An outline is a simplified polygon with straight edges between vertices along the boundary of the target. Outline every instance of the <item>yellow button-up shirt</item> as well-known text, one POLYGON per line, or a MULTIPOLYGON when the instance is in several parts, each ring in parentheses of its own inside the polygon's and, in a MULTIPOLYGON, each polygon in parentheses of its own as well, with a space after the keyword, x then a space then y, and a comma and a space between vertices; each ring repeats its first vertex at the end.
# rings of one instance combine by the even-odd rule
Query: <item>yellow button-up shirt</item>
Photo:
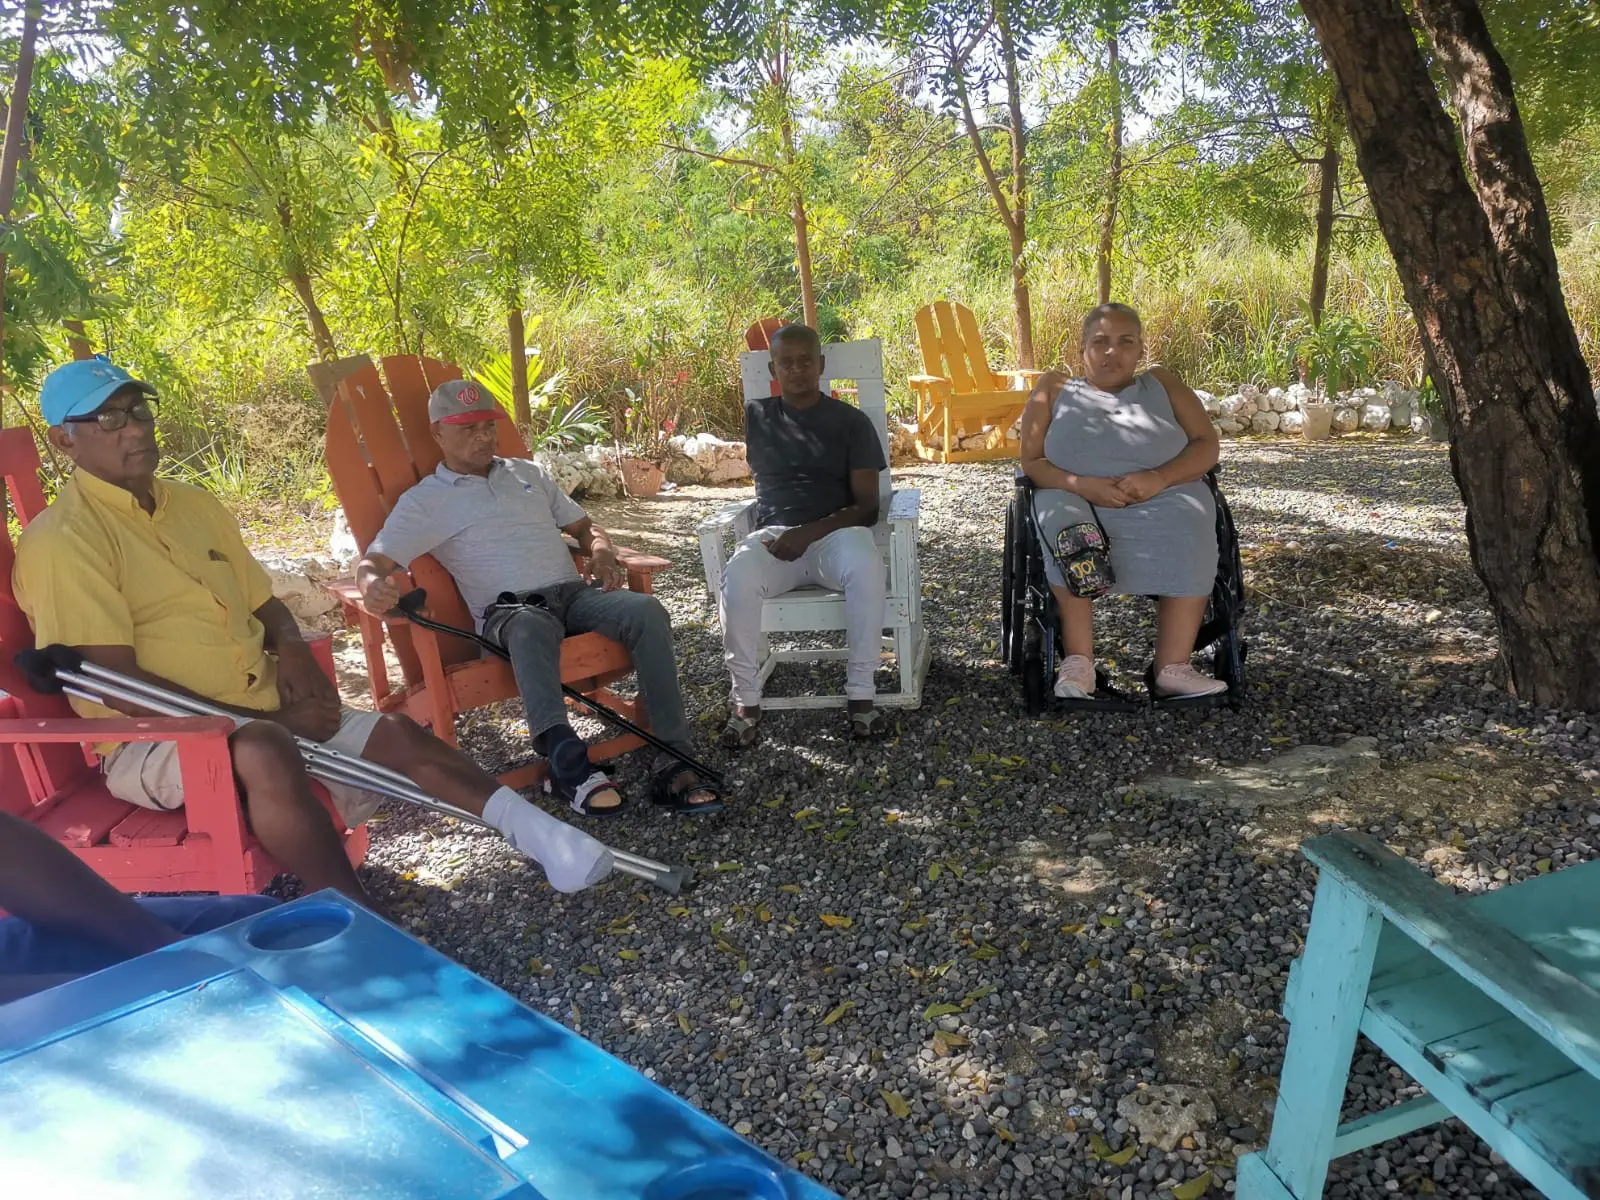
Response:
MULTIPOLYGON (((147 515, 131 493, 78 469, 62 487, 54 503, 25 529, 17 544, 13 583, 17 601, 32 625, 37 645, 132 645, 140 668, 221 703, 266 711, 280 707, 275 660, 265 653, 265 629, 253 613, 273 596, 269 577, 245 546, 236 521, 214 497, 199 488, 162 480, 155 481, 155 513, 147 515)), ((73 698, 74 709, 86 717, 111 715, 105 708, 73 698)))

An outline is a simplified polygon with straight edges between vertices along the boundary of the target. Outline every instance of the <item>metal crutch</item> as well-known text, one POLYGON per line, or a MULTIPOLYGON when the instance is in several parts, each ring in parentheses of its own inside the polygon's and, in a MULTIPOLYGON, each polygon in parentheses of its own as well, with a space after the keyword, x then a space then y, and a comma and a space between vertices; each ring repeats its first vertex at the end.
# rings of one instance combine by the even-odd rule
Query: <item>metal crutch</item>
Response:
MULTIPOLYGON (((17 654, 15 661, 39 692, 60 691, 98 704, 109 698, 138 705, 167 716, 216 716, 237 720, 234 713, 196 698, 180 695, 87 661, 68 647, 54 646, 17 654)), ((372 791, 485 828, 492 828, 480 817, 427 794, 400 772, 329 748, 296 735, 295 740, 310 773, 319 778, 372 791)), ((691 876, 688 868, 676 868, 608 846, 617 870, 677 895, 691 876)))

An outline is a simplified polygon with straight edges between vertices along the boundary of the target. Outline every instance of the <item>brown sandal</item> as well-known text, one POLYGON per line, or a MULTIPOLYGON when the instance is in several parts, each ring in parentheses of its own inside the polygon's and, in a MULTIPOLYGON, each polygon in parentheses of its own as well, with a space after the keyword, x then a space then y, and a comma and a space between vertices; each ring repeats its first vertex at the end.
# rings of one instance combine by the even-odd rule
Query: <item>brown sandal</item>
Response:
POLYGON ((722 748, 735 750, 748 748, 757 742, 762 717, 753 718, 734 712, 727 720, 720 734, 719 741, 722 748))

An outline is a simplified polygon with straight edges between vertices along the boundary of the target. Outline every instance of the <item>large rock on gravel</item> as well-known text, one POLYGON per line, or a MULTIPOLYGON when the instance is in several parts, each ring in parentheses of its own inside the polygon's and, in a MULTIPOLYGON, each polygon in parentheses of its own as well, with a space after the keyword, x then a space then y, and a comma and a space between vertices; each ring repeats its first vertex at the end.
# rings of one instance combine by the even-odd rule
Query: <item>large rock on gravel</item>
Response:
POLYGON ((1360 425, 1360 414, 1357 409, 1346 406, 1338 406, 1334 408, 1332 422, 1332 431, 1336 433, 1346 433, 1355 431, 1360 425))
POLYGON ((335 511, 328 545, 330 558, 343 570, 348 568, 360 556, 360 549, 350 528, 346 517, 341 508, 335 511))
POLYGON ((1219 412, 1222 417, 1246 420, 1255 413, 1257 406, 1257 401, 1253 399, 1247 399, 1240 393, 1223 398, 1219 403, 1219 412))
POLYGON ((1185 1137, 1190 1137, 1215 1123, 1217 1116, 1215 1106, 1207 1093, 1197 1087, 1171 1084, 1139 1089, 1121 1098, 1117 1105, 1117 1114, 1131 1124, 1144 1144, 1152 1144, 1167 1152, 1174 1151, 1185 1137))
POLYGON ((1196 388, 1196 395, 1200 400, 1206 413, 1213 417, 1218 416, 1221 412, 1221 400, 1212 393, 1196 388))
POLYGON ((310 621, 338 607, 339 601, 323 589, 321 583, 338 577, 344 570, 338 561, 307 556, 299 557, 262 556, 257 559, 270 577, 274 596, 283 601, 297 619, 310 621))
POLYGON ((1236 418, 1228 418, 1224 417, 1215 422, 1219 435, 1227 437, 1235 437, 1241 435, 1246 429, 1245 424, 1236 418))
POLYGON ((1275 433, 1279 428, 1281 419, 1280 414, 1272 411, 1258 411, 1251 419, 1251 431, 1260 434, 1275 433))
POLYGON ((1385 432, 1391 427, 1391 414, 1389 406, 1381 403, 1369 403, 1363 410, 1361 420, 1361 428, 1366 431, 1375 432, 1385 432))
POLYGON ((1176 801, 1207 801, 1218 806, 1252 812, 1264 807, 1276 809, 1301 804, 1339 790, 1382 769, 1375 737, 1353 737, 1338 745, 1303 745, 1268 761, 1221 768, 1195 777, 1161 776, 1141 782, 1140 787, 1146 794, 1176 801))
POLYGON ((1279 431, 1283 433, 1298 436, 1302 433, 1305 421, 1304 413, 1297 411, 1290 411, 1282 413, 1279 419, 1279 431))

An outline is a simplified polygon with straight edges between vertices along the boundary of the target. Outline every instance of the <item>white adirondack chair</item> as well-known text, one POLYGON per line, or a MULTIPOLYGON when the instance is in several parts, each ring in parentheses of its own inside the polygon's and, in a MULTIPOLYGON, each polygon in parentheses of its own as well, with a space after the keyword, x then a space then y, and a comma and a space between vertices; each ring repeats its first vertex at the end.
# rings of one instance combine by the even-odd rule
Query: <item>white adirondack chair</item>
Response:
MULTIPOLYGON (((917 553, 921 489, 893 489, 889 468, 880 475, 880 518, 872 533, 883 551, 888 579, 885 646, 896 656, 900 689, 876 696, 880 706, 918 707, 931 653, 923 621, 920 570, 917 553)), ((847 648, 771 648, 769 634, 844 631, 845 609, 842 593, 813 585, 765 601, 762 618, 762 660, 758 676, 763 686, 779 663, 848 658, 847 648)), ((880 339, 869 339, 824 345, 825 373, 821 387, 827 392, 834 378, 857 382, 859 407, 869 416, 889 458, 889 443, 880 339)), ((755 501, 744 501, 722 508, 698 527, 707 588, 714 604, 719 596, 724 568, 734 544, 755 530, 755 501)), ((742 391, 747 400, 772 395, 767 351, 741 353, 742 391)), ((774 710, 846 706, 843 693, 786 697, 763 697, 762 708, 774 710)))

